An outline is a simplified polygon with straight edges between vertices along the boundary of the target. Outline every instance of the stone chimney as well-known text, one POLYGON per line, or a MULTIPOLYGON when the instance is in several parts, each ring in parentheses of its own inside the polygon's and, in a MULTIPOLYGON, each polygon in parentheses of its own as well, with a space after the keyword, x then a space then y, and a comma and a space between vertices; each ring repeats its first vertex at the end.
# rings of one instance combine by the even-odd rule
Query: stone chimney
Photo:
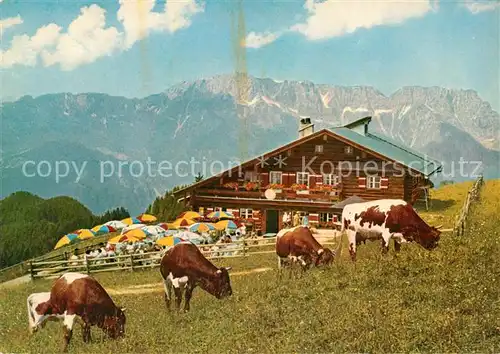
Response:
POLYGON ((301 138, 310 135, 314 133, 314 124, 312 123, 310 118, 301 118, 299 128, 299 138, 301 138))
POLYGON ((368 135, 368 127, 371 121, 372 117, 364 117, 346 125, 344 127, 352 130, 359 134, 364 135, 368 135))

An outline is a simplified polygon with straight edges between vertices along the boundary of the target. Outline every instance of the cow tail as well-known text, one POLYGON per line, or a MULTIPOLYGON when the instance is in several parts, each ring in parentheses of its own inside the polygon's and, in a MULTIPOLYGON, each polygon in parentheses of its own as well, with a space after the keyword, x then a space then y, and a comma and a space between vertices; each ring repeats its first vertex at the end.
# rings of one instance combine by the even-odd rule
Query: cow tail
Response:
POLYGON ((341 234, 339 238, 339 242, 335 251, 336 254, 340 259, 342 250, 342 245, 344 238, 344 234, 346 233, 344 219, 343 215, 342 213, 341 220, 341 231, 340 229, 341 234))

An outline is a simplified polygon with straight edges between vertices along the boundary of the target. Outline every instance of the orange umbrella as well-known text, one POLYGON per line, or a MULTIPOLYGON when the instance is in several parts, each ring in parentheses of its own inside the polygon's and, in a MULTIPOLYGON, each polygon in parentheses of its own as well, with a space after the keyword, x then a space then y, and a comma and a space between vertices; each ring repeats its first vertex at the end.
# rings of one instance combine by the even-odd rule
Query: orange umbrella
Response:
POLYGON ((138 221, 139 220, 143 223, 156 222, 157 220, 158 219, 154 216, 149 214, 142 214, 137 217, 138 221))
POLYGON ((113 244, 121 243, 126 242, 132 242, 134 243, 140 241, 140 239, 132 236, 126 235, 118 235, 108 240, 108 243, 113 244))
POLYGON ((198 213, 193 211, 188 211, 181 213, 178 218, 187 219, 191 219, 191 220, 200 218, 203 216, 198 213))
POLYGON ((143 239, 147 237, 149 235, 142 229, 138 228, 127 231, 122 235, 124 235, 137 238, 139 239, 143 239))

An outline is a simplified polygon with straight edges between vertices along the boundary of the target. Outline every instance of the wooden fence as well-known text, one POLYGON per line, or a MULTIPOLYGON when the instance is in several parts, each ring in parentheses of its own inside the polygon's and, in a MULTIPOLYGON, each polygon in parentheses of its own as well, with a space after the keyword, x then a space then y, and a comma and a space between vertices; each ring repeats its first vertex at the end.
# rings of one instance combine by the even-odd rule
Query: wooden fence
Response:
POLYGON ((464 234, 467 224, 467 219, 470 211, 470 207, 472 203, 478 200, 481 188, 484 183, 483 177, 481 174, 478 178, 473 185, 470 190, 469 190, 460 213, 458 216, 453 230, 455 235, 460 236, 464 234))
MULTIPOLYGON (((43 278, 55 278, 66 272, 71 271, 83 272, 88 274, 104 272, 127 270, 132 271, 141 269, 158 267, 165 250, 156 252, 135 253, 110 257, 96 258, 70 259, 66 260, 48 261, 30 261, 29 272, 32 279, 43 278)), ((249 239, 228 243, 205 245, 199 245, 200 250, 207 259, 218 260, 222 259, 246 257, 251 255, 275 253, 274 246, 276 238, 271 238, 249 239), (263 250, 264 247, 271 248, 272 245, 272 249, 263 250)), ((337 245, 340 240, 335 243, 334 238, 325 238, 317 240, 324 245, 337 245)))

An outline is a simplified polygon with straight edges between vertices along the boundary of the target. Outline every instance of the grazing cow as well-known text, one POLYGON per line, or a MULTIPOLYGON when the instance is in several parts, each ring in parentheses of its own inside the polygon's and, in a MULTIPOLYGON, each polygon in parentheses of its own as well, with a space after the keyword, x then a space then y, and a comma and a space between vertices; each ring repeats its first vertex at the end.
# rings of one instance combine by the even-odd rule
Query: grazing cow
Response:
POLYGON ((31 334, 36 333, 39 329, 44 328, 47 321, 59 321, 64 319, 64 315, 52 315, 54 314, 42 315, 38 314, 35 309, 40 303, 47 302, 50 297, 50 292, 42 292, 38 293, 33 293, 28 296, 27 301, 27 305, 29 326, 29 330, 31 334))
POLYGON ((276 242, 276 251, 278 258, 278 267, 282 268, 282 262, 286 260, 292 263, 300 263, 305 271, 313 262, 315 266, 328 265, 332 263, 336 252, 322 246, 314 237, 310 229, 303 226, 297 226, 293 228, 280 230, 277 235, 276 242))
POLYGON ((382 240, 382 249, 385 254, 388 251, 390 239, 394 239, 396 252, 400 251, 400 244, 414 241, 418 243, 426 249, 430 250, 437 247, 441 232, 436 227, 432 227, 423 221, 410 204, 403 200, 395 199, 383 199, 379 200, 345 205, 342 215, 342 232, 346 231, 348 236, 349 250, 352 260, 356 261, 356 246, 362 242, 378 240, 382 240))
POLYGON ((104 332, 114 339, 124 335, 125 331, 125 320, 124 309, 117 307, 105 290, 93 277, 85 274, 69 272, 64 274, 56 280, 51 289, 50 298, 46 301, 39 304, 36 309, 37 314, 42 316, 55 315, 63 317, 64 341, 63 351, 66 351, 72 336, 72 331, 75 319, 79 316, 83 324, 83 342, 90 342, 90 326, 95 325, 101 328, 104 332))
POLYGON ((182 291, 185 290, 185 298, 184 311, 189 311, 190 307, 190 301, 194 288, 199 285, 204 290, 219 299, 232 295, 232 290, 228 271, 231 267, 226 267, 218 268, 207 259, 203 255, 194 244, 181 242, 168 250, 161 260, 160 271, 163 278, 165 293, 165 302, 168 310, 170 309, 171 291, 173 287, 176 299, 176 309, 180 311, 180 307, 182 300, 182 291))

